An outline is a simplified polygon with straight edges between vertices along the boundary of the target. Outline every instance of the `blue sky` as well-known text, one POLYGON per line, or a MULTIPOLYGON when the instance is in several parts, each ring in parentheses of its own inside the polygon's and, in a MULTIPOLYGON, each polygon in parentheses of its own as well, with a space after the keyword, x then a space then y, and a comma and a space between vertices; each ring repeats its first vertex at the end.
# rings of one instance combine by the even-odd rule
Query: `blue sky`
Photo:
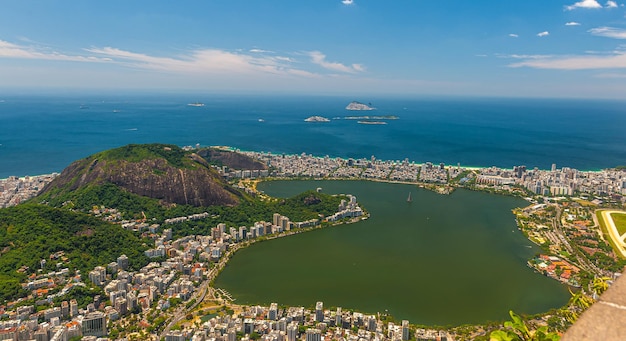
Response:
POLYGON ((619 1, 575 0, 563 1, 529 0, 525 1, 409 0, 383 1, 366 0, 162 1, 152 0, 64 1, 0 0, 0 89, 118 90, 266 93, 367 94, 621 98, 626 92, 626 7, 619 1))

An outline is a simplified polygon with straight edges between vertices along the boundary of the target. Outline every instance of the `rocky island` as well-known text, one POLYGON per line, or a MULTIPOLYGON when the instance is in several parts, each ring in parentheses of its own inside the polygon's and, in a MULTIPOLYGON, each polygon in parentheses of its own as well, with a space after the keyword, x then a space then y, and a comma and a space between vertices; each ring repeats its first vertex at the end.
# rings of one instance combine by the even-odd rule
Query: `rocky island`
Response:
POLYGON ((353 101, 346 106, 346 110, 360 111, 364 111, 375 110, 375 108, 374 108, 369 105, 355 101, 353 101))
POLYGON ((331 121, 327 118, 320 116, 312 116, 307 118, 303 121, 308 122, 329 122, 331 121))

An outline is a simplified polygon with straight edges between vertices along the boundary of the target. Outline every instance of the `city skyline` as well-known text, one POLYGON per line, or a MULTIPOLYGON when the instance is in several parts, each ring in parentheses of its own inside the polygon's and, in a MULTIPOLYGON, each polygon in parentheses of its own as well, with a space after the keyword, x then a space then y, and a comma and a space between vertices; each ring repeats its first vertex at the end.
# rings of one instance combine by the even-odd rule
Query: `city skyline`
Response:
POLYGON ((622 2, 589 0, 548 2, 536 1, 495 3, 454 1, 450 2, 402 1, 382 3, 363 0, 335 0, 320 2, 188 2, 183 5, 148 1, 93 3, 74 1, 55 3, 36 1, 5 2, 0 21, 0 86, 5 91, 31 89, 60 91, 83 90, 124 90, 247 93, 435 95, 620 98, 626 89, 626 54, 623 42, 626 37, 626 10, 622 2))

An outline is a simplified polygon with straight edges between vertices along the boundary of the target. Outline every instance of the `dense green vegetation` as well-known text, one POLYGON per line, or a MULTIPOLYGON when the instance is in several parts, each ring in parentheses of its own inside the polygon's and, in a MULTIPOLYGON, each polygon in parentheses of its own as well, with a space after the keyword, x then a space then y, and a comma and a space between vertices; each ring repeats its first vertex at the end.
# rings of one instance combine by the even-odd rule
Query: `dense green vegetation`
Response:
MULTIPOLYGON (((210 229, 223 222, 230 227, 249 226, 258 221, 272 221, 272 214, 277 213, 287 216, 293 221, 304 221, 334 214, 342 198, 314 192, 307 192, 288 199, 278 199, 262 200, 244 195, 239 205, 231 207, 222 206, 200 207, 173 204, 135 194, 112 183, 95 180, 73 190, 73 180, 60 187, 52 188, 45 193, 19 206, 0 210, 0 302, 24 294, 20 284, 25 281, 27 275, 40 268, 42 259, 48 261, 41 272, 56 271, 60 268, 81 269, 83 276, 96 266, 110 263, 123 253, 129 257, 132 268, 138 269, 149 261, 142 252, 152 245, 152 241, 143 241, 135 233, 123 229, 118 225, 105 222, 99 217, 91 216, 94 208, 116 209, 124 220, 139 219, 146 222, 162 224, 165 219, 205 212, 209 212, 209 218, 171 225, 176 237, 192 234, 210 234, 210 229), (62 257, 50 258, 51 254, 63 250, 62 257)), ((82 161, 90 163, 90 169, 100 161, 107 161, 107 165, 121 161, 136 162, 148 159, 163 159, 176 168, 189 168, 199 164, 189 157, 189 153, 174 145, 150 144, 146 145, 130 145, 102 152, 82 161)), ((233 159, 230 154, 226 154, 228 162, 248 162, 248 160, 233 159)), ((77 173, 72 175, 76 181, 81 175, 77 173)))
POLYGON ((0 210, 0 302, 15 297, 22 292, 19 283, 24 280, 26 275, 17 271, 20 267, 27 266, 32 270, 40 268, 40 260, 47 259, 47 265, 43 268, 44 273, 57 270, 56 263, 62 263, 59 267, 67 267, 71 270, 79 268, 84 275, 96 266, 108 264, 122 254, 126 254, 129 258, 131 267, 137 269, 146 264, 148 260, 142 252, 147 248, 146 244, 131 232, 123 229, 118 225, 111 224, 85 214, 36 204, 24 204, 0 210), (51 260, 49 255, 62 250, 67 261, 57 259, 51 260))
POLYGON ((224 223, 230 226, 249 226, 258 221, 271 221, 274 212, 288 217, 293 221, 301 221, 320 218, 319 214, 326 216, 336 213, 340 201, 346 197, 335 197, 327 194, 311 191, 300 194, 292 198, 263 201, 252 198, 242 201, 239 206, 231 207, 218 206, 206 207, 195 207, 188 205, 174 205, 164 206, 157 200, 130 193, 112 184, 104 184, 85 187, 56 197, 46 195, 33 199, 37 202, 47 202, 51 205, 59 207, 63 206, 87 212, 95 206, 119 209, 125 219, 140 218, 145 214, 149 222, 162 223, 164 219, 189 215, 197 213, 208 212, 211 217, 198 221, 179 223, 175 225, 174 233, 177 237, 192 234, 210 234, 210 229, 220 223, 224 223))
MULTIPOLYGON (((19 283, 25 279, 25 275, 15 272, 18 268, 25 265, 32 269, 38 268, 40 259, 47 259, 53 252, 64 251, 69 260, 63 267, 82 269, 83 275, 98 265, 103 265, 115 260, 122 253, 129 257, 132 267, 138 268, 148 262, 143 252, 152 242, 143 243, 134 233, 86 214, 95 206, 119 209, 125 219, 140 218, 145 214, 149 223, 162 223, 164 219, 208 211, 211 217, 197 221, 189 221, 172 225, 175 237, 193 234, 210 234, 210 229, 223 222, 229 227, 249 226, 258 221, 271 221, 274 213, 284 215, 295 221, 315 219, 335 213, 342 197, 309 191, 288 199, 276 199, 265 201, 249 199, 234 207, 213 206, 209 207, 195 207, 187 205, 163 205, 157 200, 130 193, 112 184, 87 186, 57 197, 41 196, 28 203, 11 208, 0 210, 0 249, 2 253, 0 260, 0 301, 15 297, 22 292, 19 283), (46 201, 50 206, 38 204, 46 201)), ((46 271, 52 271, 54 262, 49 262, 46 271)))
POLYGON ((510 311, 511 321, 506 321, 504 324, 504 329, 493 331, 490 335, 490 340, 499 341, 556 341, 560 339, 558 332, 548 331, 548 326, 543 326, 533 330, 534 329, 529 328, 526 322, 519 316, 512 311, 510 311))
POLYGON ((63 296, 54 298, 53 303, 54 306, 60 306, 62 301, 69 301, 72 299, 76 299, 79 308, 84 308, 90 303, 94 302, 94 296, 99 295, 102 297, 107 297, 107 296, 102 288, 95 286, 89 288, 81 286, 74 286, 68 293, 63 296))
POLYGON ((280 199, 269 201, 264 201, 253 199, 246 201, 235 207, 210 207, 203 209, 211 215, 209 218, 198 221, 180 223, 173 225, 173 232, 175 236, 183 236, 193 234, 210 234, 210 229, 220 223, 225 223, 228 227, 250 226, 259 221, 264 221, 271 222, 274 212, 289 217, 291 221, 304 221, 312 219, 320 219, 320 215, 325 216, 334 214, 337 210, 341 200, 347 198, 340 196, 332 196, 327 194, 308 191, 288 199, 280 199))
POLYGON ((203 208, 194 207, 189 205, 176 205, 164 206, 156 199, 141 196, 129 192, 111 183, 107 183, 100 185, 92 185, 58 195, 54 192, 48 192, 30 201, 39 202, 45 202, 52 206, 59 207, 63 206, 87 212, 95 206, 103 206, 107 208, 115 208, 122 212, 125 219, 129 219, 143 217, 142 212, 151 219, 154 218, 159 221, 168 218, 187 215, 204 211, 203 208))
POLYGON ((154 159, 163 158, 170 164, 175 167, 182 168, 188 167, 193 164, 190 159, 186 158, 187 153, 179 147, 175 145, 161 144, 143 144, 139 145, 135 144, 130 144, 125 146, 105 151, 94 155, 92 158, 102 160, 124 160, 130 162, 137 162, 148 159, 154 159))

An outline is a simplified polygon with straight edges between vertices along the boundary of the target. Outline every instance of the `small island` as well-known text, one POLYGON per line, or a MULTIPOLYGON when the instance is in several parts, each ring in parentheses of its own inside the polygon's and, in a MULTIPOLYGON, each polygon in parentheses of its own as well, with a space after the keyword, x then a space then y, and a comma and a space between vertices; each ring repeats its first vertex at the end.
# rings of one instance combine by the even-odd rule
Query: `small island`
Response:
POLYGON ((361 111, 366 111, 375 110, 375 108, 374 108, 369 105, 355 101, 353 101, 346 106, 346 110, 361 111))
POLYGON ((329 122, 331 121, 327 118, 320 116, 312 116, 307 118, 303 121, 308 122, 329 122))
POLYGON ((387 123, 388 122, 380 121, 368 121, 360 120, 356 122, 360 124, 377 125, 386 125, 387 123))
POLYGON ((394 115, 384 115, 380 116, 345 116, 344 119, 349 120, 395 120, 399 119, 399 117, 394 115))

